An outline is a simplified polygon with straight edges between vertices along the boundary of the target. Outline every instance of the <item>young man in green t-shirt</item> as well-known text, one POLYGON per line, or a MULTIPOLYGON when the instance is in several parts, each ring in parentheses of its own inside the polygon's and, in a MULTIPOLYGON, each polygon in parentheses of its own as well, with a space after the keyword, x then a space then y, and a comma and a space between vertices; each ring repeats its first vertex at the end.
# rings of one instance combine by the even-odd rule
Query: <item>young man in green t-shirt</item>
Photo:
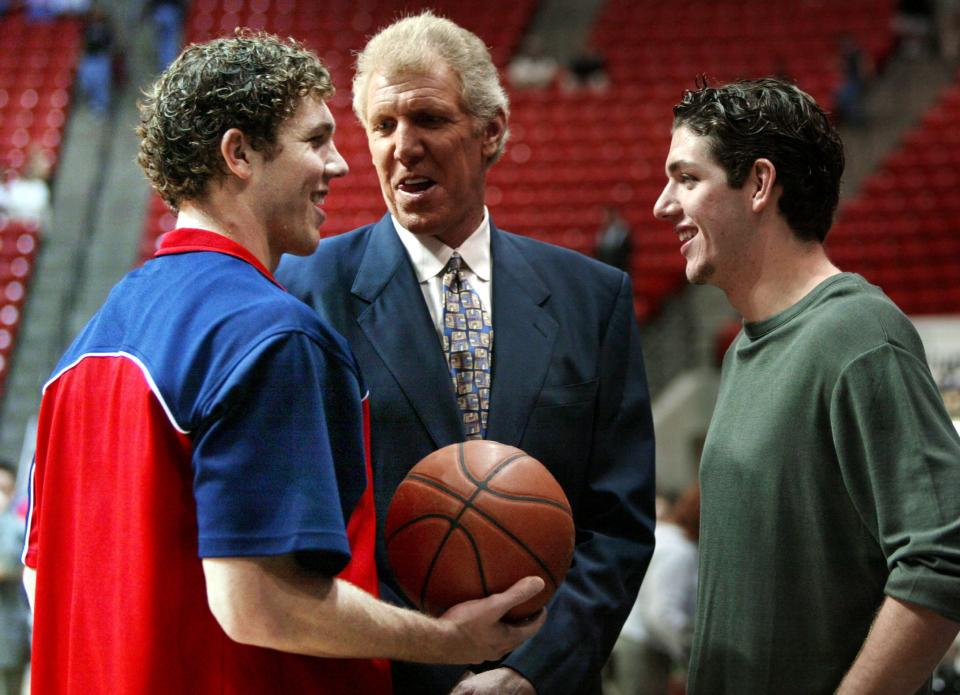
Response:
POLYGON ((837 206, 844 157, 841 139, 814 100, 793 85, 772 78, 689 90, 674 110, 673 136, 666 162, 667 184, 655 205, 654 216, 672 223, 680 240, 689 282, 719 286, 744 319, 743 328, 724 358, 721 387, 701 462, 700 594, 689 681, 690 693, 724 694, 911 693, 929 690, 929 676, 960 627, 960 442, 927 367, 923 347, 911 323, 881 291, 857 275, 839 271, 822 246, 837 206))

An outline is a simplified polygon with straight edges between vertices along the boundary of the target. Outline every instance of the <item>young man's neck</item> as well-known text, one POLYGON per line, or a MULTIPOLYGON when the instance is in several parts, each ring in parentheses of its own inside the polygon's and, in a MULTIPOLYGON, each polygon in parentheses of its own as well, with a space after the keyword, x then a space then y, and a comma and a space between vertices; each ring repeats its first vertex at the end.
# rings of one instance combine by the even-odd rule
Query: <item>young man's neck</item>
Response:
POLYGON ((180 206, 176 224, 176 228, 199 228, 220 234, 234 241, 244 247, 252 254, 267 268, 273 271, 279 259, 273 259, 265 236, 259 233, 255 225, 244 225, 237 211, 227 211, 222 215, 215 204, 208 202, 184 201, 180 206))
POLYGON ((726 293, 730 302, 746 321, 753 322, 769 318, 794 305, 826 279, 841 272, 829 259, 822 244, 815 242, 801 242, 790 234, 790 238, 784 238, 781 242, 769 245, 758 264, 759 269, 752 279, 741 287, 727 289, 726 293))

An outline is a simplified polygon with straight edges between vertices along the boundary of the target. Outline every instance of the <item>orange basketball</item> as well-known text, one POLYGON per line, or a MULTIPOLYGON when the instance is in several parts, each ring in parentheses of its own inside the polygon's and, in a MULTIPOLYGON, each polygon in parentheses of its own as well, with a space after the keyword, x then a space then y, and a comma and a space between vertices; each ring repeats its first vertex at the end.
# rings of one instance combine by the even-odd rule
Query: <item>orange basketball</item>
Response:
POLYGON ((570 506, 560 485, 542 464, 519 449, 491 441, 477 440, 443 447, 422 459, 399 485, 389 507, 385 531, 389 562, 396 578, 412 603, 429 614, 438 615, 457 603, 503 591, 525 576, 538 575, 547 583, 543 592, 510 610, 505 617, 515 621, 530 616, 543 607, 561 583, 571 563, 574 546, 574 526, 570 506))

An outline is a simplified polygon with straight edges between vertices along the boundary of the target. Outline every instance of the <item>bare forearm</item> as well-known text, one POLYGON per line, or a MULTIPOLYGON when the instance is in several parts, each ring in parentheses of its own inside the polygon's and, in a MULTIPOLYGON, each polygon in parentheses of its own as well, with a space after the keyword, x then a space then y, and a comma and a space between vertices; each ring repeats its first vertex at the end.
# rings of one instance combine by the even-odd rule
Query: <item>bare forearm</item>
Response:
MULTIPOLYGON (((240 641, 286 651, 329 657, 382 657, 402 659, 411 656, 405 651, 415 639, 424 652, 441 659, 436 643, 442 641, 440 635, 442 628, 425 616, 383 604, 348 583, 309 574, 301 569, 289 558, 275 558, 269 561, 231 559, 233 575, 227 581, 221 600, 236 606, 256 606, 256 620, 249 620, 249 613, 235 614, 223 606, 216 606, 211 598, 211 606, 229 634, 240 641), (237 570, 259 575, 255 580, 236 574, 237 570), (271 571, 260 576, 260 570, 266 563, 271 571)), ((204 564, 207 576, 216 575, 219 562, 206 560, 204 564)))
POLYGON ((211 608, 229 635, 238 641, 291 652, 330 657, 370 658, 374 657, 440 663, 467 663, 493 657, 493 652, 502 651, 507 631, 522 631, 505 625, 501 634, 479 637, 454 620, 438 619, 382 602, 347 582, 306 573, 290 557, 204 560, 211 608))
POLYGON ((916 692, 930 675, 957 634, 960 625, 927 608, 887 597, 880 610, 857 658, 838 689, 837 695, 909 695, 916 692))

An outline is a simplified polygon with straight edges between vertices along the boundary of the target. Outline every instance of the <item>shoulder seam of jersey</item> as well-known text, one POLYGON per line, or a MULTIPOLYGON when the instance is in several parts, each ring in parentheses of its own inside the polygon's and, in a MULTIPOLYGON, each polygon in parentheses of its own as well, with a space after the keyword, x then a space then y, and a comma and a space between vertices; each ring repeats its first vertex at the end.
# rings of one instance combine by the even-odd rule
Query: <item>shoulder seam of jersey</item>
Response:
POLYGON ((116 357, 129 359, 140 369, 150 389, 159 402, 169 421, 175 430, 182 434, 189 434, 189 430, 185 429, 177 422, 146 365, 137 356, 125 351, 111 351, 109 352, 90 352, 82 354, 78 358, 55 374, 43 385, 41 392, 43 394, 49 386, 60 378, 63 374, 72 369, 85 359, 92 357, 116 357))

